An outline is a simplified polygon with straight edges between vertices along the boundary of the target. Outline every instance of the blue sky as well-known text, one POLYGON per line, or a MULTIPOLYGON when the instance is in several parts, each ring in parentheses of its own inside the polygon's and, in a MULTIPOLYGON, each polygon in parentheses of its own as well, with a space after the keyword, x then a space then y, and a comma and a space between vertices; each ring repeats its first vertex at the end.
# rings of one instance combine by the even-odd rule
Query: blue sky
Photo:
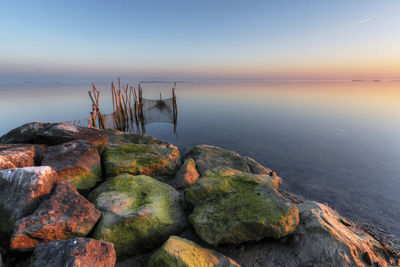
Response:
POLYGON ((400 78, 400 1, 395 0, 379 1, 350 1, 306 0, 286 1, 232 1, 0 1, 0 78, 5 79, 18 79, 56 77, 63 78, 85 77, 90 78, 123 76, 141 79, 344 79, 351 78, 400 78))

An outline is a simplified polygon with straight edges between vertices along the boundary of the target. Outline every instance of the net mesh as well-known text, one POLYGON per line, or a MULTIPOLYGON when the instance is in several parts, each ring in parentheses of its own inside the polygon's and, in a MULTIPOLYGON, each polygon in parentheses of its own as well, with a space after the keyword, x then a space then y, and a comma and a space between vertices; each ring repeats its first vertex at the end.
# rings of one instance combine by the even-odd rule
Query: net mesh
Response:
POLYGON ((147 124, 157 122, 161 122, 174 123, 174 103, 173 98, 168 98, 170 99, 153 100, 147 99, 142 99, 143 111, 143 118, 144 124, 147 124))

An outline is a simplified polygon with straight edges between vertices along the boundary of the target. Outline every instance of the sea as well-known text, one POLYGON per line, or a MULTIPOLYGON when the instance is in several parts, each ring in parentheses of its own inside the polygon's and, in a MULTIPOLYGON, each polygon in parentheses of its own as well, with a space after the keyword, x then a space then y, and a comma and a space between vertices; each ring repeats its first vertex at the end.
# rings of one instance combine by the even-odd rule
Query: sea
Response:
MULTIPOLYGON (((211 144, 252 157, 265 166, 274 170, 283 180, 281 188, 315 201, 326 203, 343 215, 360 223, 369 223, 386 230, 394 236, 400 237, 400 82, 344 81, 186 81, 177 83, 176 88, 178 115, 175 133, 172 123, 158 122, 146 125, 146 133, 177 145, 183 154, 192 146, 200 144, 211 144)), ((88 93, 91 88, 91 81, 79 82, 64 81, 54 82, 0 82, 0 136, 29 121, 59 122, 90 117, 91 103, 88 93)), ((143 82, 143 98, 151 99, 167 98, 172 96, 173 82, 143 82)), ((110 81, 93 81, 100 92, 100 111, 105 114, 113 112, 110 81)), ((140 81, 124 81, 122 83, 137 87, 140 81)))

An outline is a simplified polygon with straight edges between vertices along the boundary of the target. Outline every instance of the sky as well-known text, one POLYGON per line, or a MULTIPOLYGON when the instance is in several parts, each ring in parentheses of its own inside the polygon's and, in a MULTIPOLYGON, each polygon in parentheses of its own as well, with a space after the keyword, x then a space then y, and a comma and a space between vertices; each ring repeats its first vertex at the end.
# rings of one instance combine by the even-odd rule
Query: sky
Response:
POLYGON ((262 79, 268 80, 357 79, 400 79, 400 0, 375 1, 369 0, 352 0, 332 1, 328 0, 264 1, 209 0, 195 1, 73 1, 44 1, 0 0, 0 80, 66 79, 106 79, 118 76, 137 79, 167 80, 262 79))

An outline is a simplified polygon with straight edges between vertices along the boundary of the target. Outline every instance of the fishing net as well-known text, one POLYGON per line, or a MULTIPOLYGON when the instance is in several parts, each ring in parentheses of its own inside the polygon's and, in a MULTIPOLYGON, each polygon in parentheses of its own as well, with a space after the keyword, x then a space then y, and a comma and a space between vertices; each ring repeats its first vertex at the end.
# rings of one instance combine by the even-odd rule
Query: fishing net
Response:
POLYGON ((157 122, 164 122, 174 124, 176 116, 176 109, 174 106, 174 101, 173 97, 168 99, 153 100, 147 99, 142 99, 143 111, 143 120, 144 124, 147 124, 157 122))

